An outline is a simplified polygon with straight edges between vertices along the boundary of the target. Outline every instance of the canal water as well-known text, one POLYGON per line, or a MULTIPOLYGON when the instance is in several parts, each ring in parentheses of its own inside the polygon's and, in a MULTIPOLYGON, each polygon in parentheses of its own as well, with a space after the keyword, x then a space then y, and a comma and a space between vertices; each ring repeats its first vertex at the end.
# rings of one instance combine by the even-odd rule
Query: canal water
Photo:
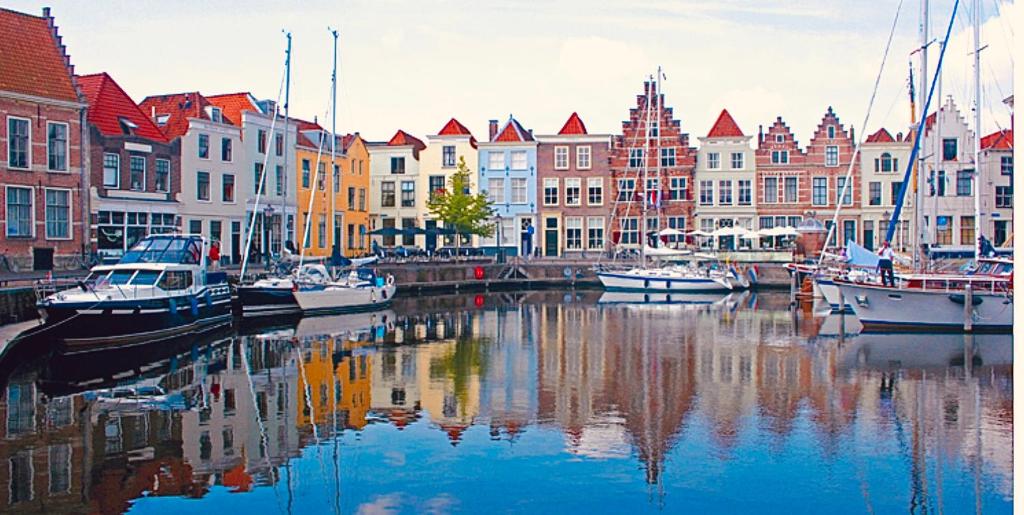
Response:
POLYGON ((34 354, 3 365, 0 432, 0 512, 147 513, 254 513, 555 512, 612 513, 663 512, 730 513, 1008 513, 1012 506, 1012 335, 852 335, 854 321, 789 310, 784 293, 681 297, 670 304, 643 303, 644 298, 585 291, 545 292, 401 298, 386 312, 248 324, 196 338, 98 354, 65 355, 37 341, 34 354))

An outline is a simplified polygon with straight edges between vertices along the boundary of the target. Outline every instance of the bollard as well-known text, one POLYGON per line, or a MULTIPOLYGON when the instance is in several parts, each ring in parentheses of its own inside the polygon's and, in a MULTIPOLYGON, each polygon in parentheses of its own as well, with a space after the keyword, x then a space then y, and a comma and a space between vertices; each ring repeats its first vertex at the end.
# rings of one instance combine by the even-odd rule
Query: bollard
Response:
POLYGON ((973 328, 972 312, 973 310, 973 290, 971 284, 969 283, 965 286, 964 295, 964 330, 967 332, 971 332, 973 328))

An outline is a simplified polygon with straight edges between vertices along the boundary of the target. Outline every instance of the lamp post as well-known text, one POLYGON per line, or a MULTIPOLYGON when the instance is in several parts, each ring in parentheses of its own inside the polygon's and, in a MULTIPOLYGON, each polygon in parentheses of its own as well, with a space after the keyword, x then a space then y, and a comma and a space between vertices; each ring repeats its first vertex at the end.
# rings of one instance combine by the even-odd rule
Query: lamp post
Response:
POLYGON ((496 217, 496 258, 498 263, 504 263, 504 253, 502 245, 502 217, 499 212, 496 217))

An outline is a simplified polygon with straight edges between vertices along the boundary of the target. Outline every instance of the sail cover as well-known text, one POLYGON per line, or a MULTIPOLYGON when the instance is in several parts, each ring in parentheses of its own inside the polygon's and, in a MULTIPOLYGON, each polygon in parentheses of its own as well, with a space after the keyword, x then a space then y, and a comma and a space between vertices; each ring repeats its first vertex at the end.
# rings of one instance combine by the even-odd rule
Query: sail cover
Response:
POLYGON ((852 240, 848 240, 846 244, 846 261, 848 265, 852 266, 873 268, 878 267, 879 257, 869 250, 852 240))

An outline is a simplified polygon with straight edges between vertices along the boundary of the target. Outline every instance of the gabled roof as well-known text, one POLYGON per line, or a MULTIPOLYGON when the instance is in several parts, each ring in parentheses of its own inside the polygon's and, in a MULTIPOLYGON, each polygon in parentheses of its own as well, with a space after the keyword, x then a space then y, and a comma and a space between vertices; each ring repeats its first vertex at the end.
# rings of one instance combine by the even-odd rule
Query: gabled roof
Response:
POLYGON ((1009 150, 1013 151, 1013 130, 1009 129, 1003 129, 983 137, 981 141, 981 149, 1009 150))
POLYGON ((169 140, 184 135, 189 129, 189 118, 209 119, 205 112, 205 107, 211 103, 198 92, 187 92, 146 97, 138 106, 143 112, 151 117, 163 115, 169 115, 167 123, 157 126, 169 140))
POLYGON ((472 136, 471 132, 462 124, 454 118, 451 118, 437 134, 443 136, 450 135, 448 136, 459 135, 467 135, 472 136))
POLYGON ((80 99, 72 78, 73 70, 56 33, 56 26, 51 27, 52 19, 48 15, 48 9, 44 9, 44 16, 40 17, 0 8, 0 90, 5 91, 78 103, 80 99))
POLYGON ((727 110, 723 109, 713 126, 709 132, 707 137, 711 138, 720 137, 744 137, 743 133, 727 110))
POLYGON ((77 81, 88 103, 88 122, 97 128, 102 135, 115 136, 125 135, 122 120, 126 120, 135 126, 131 133, 137 136, 165 143, 168 139, 155 124, 106 72, 95 74, 78 76, 77 81))
POLYGON ((491 142, 530 142, 535 141, 531 133, 523 128, 519 122, 510 116, 509 120, 506 123, 496 134, 491 142))
POLYGON ((215 95, 206 97, 213 106, 219 107, 225 120, 235 126, 241 126, 242 122, 242 113, 245 111, 261 112, 260 108, 256 105, 254 96, 247 92, 241 92, 237 93, 215 95))
POLYGON ((586 128, 582 120, 576 112, 573 112, 558 133, 560 135, 587 135, 588 133, 586 128))
POLYGON ((866 143, 895 143, 896 141, 890 133, 884 128, 880 128, 877 132, 872 134, 866 139, 866 143))
POLYGON ((387 142, 387 146, 404 146, 409 145, 413 146, 415 152, 422 150, 427 146, 420 140, 402 130, 398 130, 394 136, 387 142))

